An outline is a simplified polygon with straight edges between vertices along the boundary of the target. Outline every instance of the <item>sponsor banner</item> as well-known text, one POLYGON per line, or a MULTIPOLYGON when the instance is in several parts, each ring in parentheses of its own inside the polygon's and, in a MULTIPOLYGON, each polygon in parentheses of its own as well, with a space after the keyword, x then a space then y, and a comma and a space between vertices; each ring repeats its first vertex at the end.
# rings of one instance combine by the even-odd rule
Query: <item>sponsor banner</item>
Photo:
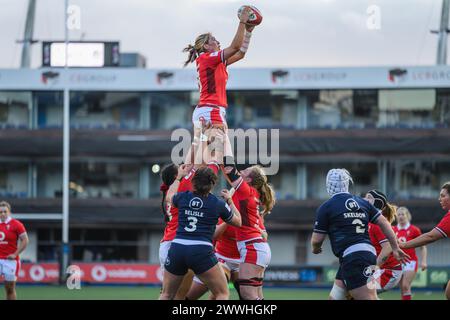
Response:
POLYGON ((428 280, 427 282, 427 280, 428 270, 422 271, 419 267, 415 278, 412 283, 412 287, 421 288, 427 287, 428 280))
MULTIPOLYGON (((423 271, 419 269, 413 282, 411 287, 422 288, 443 288, 447 283, 450 279, 450 267, 429 267, 427 270, 423 271)), ((327 284, 333 284, 338 268, 334 267, 323 267, 323 282, 327 284)))
POLYGON ((338 267, 324 267, 323 270, 323 282, 327 284, 333 284, 338 270, 338 267))
POLYGON ((22 283, 53 283, 58 282, 59 276, 59 264, 55 263, 44 263, 36 264, 26 263, 22 263, 19 273, 17 282, 22 283))
MULTIPOLYGON (((79 267, 81 274, 81 281, 94 284, 158 284, 162 282, 162 273, 159 265, 139 264, 120 264, 98 263, 74 263, 73 266, 79 267)), ((59 280, 59 264, 55 263, 40 263, 36 264, 28 263, 23 263, 19 272, 17 283, 57 283, 59 280)), ((3 277, 0 277, 0 281, 3 281, 3 277)))
MULTIPOLYGON (((97 284, 160 284, 162 281, 162 273, 159 265, 139 264, 121 264, 99 263, 73 263, 72 265, 78 267, 81 273, 81 281, 86 283, 97 284)), ((271 266, 266 270, 264 281, 270 283, 318 283, 322 282, 323 274, 321 267, 283 267, 271 266)), ((59 265, 56 263, 40 263, 36 264, 28 263, 22 263, 18 278, 18 283, 57 283, 59 279, 59 265)))
MULTIPOLYGON (((450 66, 435 66, 401 67, 394 66, 390 67, 362 67, 340 68, 254 68, 232 69, 227 89, 234 90, 268 90, 287 89, 291 90, 314 89, 371 89, 394 88, 433 88, 448 87, 450 80, 450 66)), ((144 69, 122 68, 76 68, 65 70, 61 68, 42 68, 40 69, 0 69, 0 90, 63 90, 66 85, 71 90, 141 91, 172 91, 176 90, 197 91, 198 87, 196 70, 192 68, 182 69, 144 69)))
POLYGON ((268 283, 293 283, 301 284, 312 283, 317 283, 322 281, 322 267, 285 267, 269 266, 265 272, 264 277, 264 281, 268 283))
POLYGON ((162 276, 159 265, 137 264, 103 264, 83 263, 75 264, 81 268, 81 281, 84 282, 96 284, 124 284, 128 283, 151 284, 156 284, 161 283, 162 276))
POLYGON ((431 267, 426 270, 427 277, 427 287, 436 287, 443 288, 447 283, 450 279, 450 267, 431 267))

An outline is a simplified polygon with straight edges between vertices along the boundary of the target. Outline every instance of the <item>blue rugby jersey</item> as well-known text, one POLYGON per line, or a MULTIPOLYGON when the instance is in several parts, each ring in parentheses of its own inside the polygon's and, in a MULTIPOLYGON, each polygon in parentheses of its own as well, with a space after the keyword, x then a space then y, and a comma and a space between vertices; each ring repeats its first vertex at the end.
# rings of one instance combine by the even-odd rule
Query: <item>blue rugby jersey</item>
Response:
POLYGON ((210 194, 206 197, 200 197, 192 192, 187 190, 186 192, 178 193, 174 196, 172 202, 174 206, 178 208, 179 213, 178 222, 178 226, 175 239, 180 239, 202 241, 212 243, 214 233, 219 217, 225 222, 230 222, 234 215, 226 202, 212 194, 210 194))
POLYGON ((346 193, 338 193, 322 204, 316 211, 316 219, 313 231, 317 233, 328 234, 331 244, 333 253, 340 259, 345 251, 350 246, 360 243, 366 243, 371 245, 370 237, 368 233, 368 226, 369 222, 374 223, 381 214, 381 212, 363 198, 346 193))

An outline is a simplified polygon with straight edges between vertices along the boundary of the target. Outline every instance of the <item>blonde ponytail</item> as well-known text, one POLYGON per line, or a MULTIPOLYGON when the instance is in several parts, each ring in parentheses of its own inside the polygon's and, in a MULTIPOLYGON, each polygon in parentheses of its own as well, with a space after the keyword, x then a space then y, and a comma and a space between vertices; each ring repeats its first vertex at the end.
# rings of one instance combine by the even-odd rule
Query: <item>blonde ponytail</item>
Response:
POLYGON ((383 210, 382 211, 383 216, 388 220, 391 225, 396 219, 397 215, 397 206, 387 203, 383 210))
POLYGON ((195 47, 190 44, 182 50, 184 51, 182 52, 188 52, 188 59, 185 61, 183 66, 185 67, 190 63, 194 62, 198 56, 198 54, 196 50, 195 51, 195 47))
POLYGON ((211 35, 211 33, 205 33, 200 35, 196 38, 195 43, 194 45, 189 44, 188 46, 183 49, 183 52, 188 52, 188 59, 185 61, 184 66, 185 68, 189 63, 193 63, 200 54, 200 53, 204 52, 204 45, 208 42, 211 35))
POLYGON ((263 218, 265 215, 270 213, 274 206, 276 201, 275 198, 275 193, 273 188, 270 184, 266 183, 262 185, 262 187, 257 191, 259 192, 261 197, 261 201, 263 204, 264 209, 262 213, 263 218))
POLYGON ((263 217, 271 211, 274 206, 276 202, 275 193, 273 188, 267 181, 267 177, 263 170, 260 166, 252 166, 251 169, 250 177, 252 181, 250 183, 258 192, 260 196, 260 200, 264 209, 261 213, 263 217))

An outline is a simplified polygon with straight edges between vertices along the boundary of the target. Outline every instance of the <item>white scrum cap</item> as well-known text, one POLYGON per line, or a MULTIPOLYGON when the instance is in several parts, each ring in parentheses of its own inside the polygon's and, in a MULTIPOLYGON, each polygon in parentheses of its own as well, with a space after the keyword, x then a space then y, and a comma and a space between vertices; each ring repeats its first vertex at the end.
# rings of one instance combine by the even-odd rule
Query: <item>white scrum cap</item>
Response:
POLYGON ((349 188, 350 182, 354 183, 349 172, 345 169, 331 169, 328 173, 326 179, 326 183, 327 193, 331 196, 337 193, 348 192, 349 188))

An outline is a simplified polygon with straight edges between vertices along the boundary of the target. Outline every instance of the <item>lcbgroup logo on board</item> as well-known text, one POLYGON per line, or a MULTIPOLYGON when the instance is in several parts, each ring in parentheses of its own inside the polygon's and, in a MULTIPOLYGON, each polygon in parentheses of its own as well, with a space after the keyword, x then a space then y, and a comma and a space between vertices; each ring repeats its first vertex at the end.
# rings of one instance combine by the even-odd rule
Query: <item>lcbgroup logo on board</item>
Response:
POLYGON ((396 68, 389 70, 389 74, 388 77, 389 81, 394 83, 398 83, 406 81, 408 73, 409 72, 405 69, 399 68, 396 68))
POLYGON ((391 82, 396 84, 406 82, 420 82, 427 81, 431 82, 435 81, 439 82, 440 81, 450 81, 450 70, 423 69, 417 70, 409 70, 405 68, 394 68, 389 70, 388 79, 391 82))
POLYGON ((58 83, 59 77, 60 76, 59 72, 47 71, 45 71, 41 73, 41 82, 46 85, 48 84, 53 85, 57 83, 58 83))
POLYGON ((118 75, 114 73, 107 74, 85 73, 75 73, 70 75, 69 80, 70 84, 109 84, 116 83, 118 80, 118 75))
POLYGON ((156 81, 158 85, 169 85, 174 83, 174 74, 173 72, 165 71, 160 71, 162 72, 158 72, 156 76, 156 81))

